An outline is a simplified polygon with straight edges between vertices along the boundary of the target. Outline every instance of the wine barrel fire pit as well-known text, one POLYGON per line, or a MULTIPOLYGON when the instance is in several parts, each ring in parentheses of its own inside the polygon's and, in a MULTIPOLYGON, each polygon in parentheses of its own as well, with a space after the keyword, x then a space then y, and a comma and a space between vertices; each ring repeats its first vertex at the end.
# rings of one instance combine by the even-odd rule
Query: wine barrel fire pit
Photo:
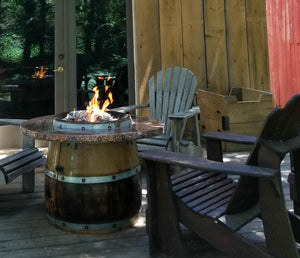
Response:
POLYGON ((94 122, 78 121, 75 117, 80 116, 80 111, 73 111, 55 116, 38 117, 24 122, 21 126, 21 133, 34 138, 49 141, 49 145, 45 175, 45 203, 47 215, 53 223, 64 230, 82 233, 99 233, 116 231, 132 226, 137 219, 141 203, 141 191, 137 173, 141 170, 137 154, 136 138, 149 137, 162 133, 162 125, 142 118, 133 118, 126 114, 108 111, 109 119, 94 122))

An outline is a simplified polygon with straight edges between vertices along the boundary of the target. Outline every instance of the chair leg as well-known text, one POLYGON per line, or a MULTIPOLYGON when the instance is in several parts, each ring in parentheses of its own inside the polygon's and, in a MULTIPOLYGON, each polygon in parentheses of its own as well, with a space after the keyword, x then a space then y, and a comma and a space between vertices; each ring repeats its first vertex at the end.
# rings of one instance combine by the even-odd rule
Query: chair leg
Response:
POLYGON ((206 141, 207 155, 207 159, 216 161, 223 162, 223 158, 222 145, 220 140, 206 139, 207 143, 206 141))
POLYGON ((300 154, 300 149, 296 149, 298 150, 295 150, 290 153, 291 165, 291 172, 289 177, 293 178, 292 182, 289 182, 290 188, 291 199, 293 200, 294 212, 296 214, 299 216, 300 216, 300 162, 299 158, 300 154))
POLYGON ((168 257, 185 257, 184 247, 182 241, 179 223, 177 218, 177 214, 171 190, 170 189, 170 179, 168 175, 168 171, 169 165, 157 163, 150 161, 146 161, 147 169, 147 185, 148 191, 147 196, 148 202, 147 225, 149 235, 150 253, 152 255, 162 254, 168 257))
POLYGON ((297 215, 291 212, 288 213, 292 228, 295 240, 299 243, 300 243, 300 217, 297 215))
MULTIPOLYGON (((29 172, 22 175, 22 184, 23 192, 28 193, 30 193, 34 192, 35 188, 35 171, 33 170, 29 172)), ((27 136, 23 136, 23 149, 28 148, 33 148, 35 145, 35 139, 27 136)))
POLYGON ((280 257, 284 258, 287 257, 291 258, 295 257, 299 257, 296 246, 295 241, 292 230, 289 220, 285 205, 285 201, 283 197, 278 193, 273 184, 271 180, 261 179, 260 182, 260 191, 261 211, 263 223, 265 234, 266 242, 270 253, 276 257, 280 257), (282 236, 286 236, 283 239, 282 236))
MULTIPOLYGON (((259 192, 261 212, 265 235, 267 245, 270 253, 276 257, 280 257, 284 258, 287 257, 291 258, 295 257, 299 257, 296 246, 285 203, 284 195, 281 182, 281 175, 279 174, 271 179, 259 179, 259 192)), ((276 169, 280 167, 281 160, 280 156, 261 145, 258 156, 258 165, 264 166, 276 169)))

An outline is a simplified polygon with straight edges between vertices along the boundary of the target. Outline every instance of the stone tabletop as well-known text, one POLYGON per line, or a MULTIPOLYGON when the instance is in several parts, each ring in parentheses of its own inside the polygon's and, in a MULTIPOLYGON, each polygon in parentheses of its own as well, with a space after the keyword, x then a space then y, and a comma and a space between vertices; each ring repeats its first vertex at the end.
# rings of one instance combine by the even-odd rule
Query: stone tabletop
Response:
POLYGON ((77 133, 58 131, 53 127, 53 123, 54 115, 46 116, 34 118, 26 121, 21 124, 20 128, 21 134, 32 137, 36 139, 48 141, 72 142, 87 143, 96 143, 117 142, 122 141, 135 140, 141 138, 146 138, 161 134, 163 133, 163 124, 154 121, 150 121, 149 118, 141 117, 132 117, 132 126, 130 129, 119 131, 116 130, 108 133, 100 133, 96 131, 92 133, 90 132, 81 132, 77 133))

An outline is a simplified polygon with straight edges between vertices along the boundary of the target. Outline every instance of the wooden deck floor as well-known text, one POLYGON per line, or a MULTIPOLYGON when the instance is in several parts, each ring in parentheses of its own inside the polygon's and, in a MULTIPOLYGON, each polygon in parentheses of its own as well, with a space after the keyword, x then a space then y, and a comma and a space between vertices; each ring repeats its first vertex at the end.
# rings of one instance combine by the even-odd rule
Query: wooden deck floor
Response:
MULTIPOLYGON (((17 178, 13 183, 0 187, 0 257, 10 258, 23 257, 21 258, 48 257, 78 257, 82 258, 95 257, 120 257, 136 258, 149 257, 148 251, 148 239, 146 234, 145 223, 146 193, 144 177, 142 178, 143 186, 143 202, 139 222, 132 228, 117 233, 90 235, 69 233, 56 228, 48 219, 44 207, 44 190, 43 185, 44 179, 43 168, 36 170, 36 192, 29 194, 23 194, 21 188, 21 177, 17 178)), ((188 230, 184 228, 184 236, 188 252, 190 257, 196 257, 217 258, 226 257, 193 234, 188 230)), ((261 224, 257 219, 250 224, 239 231, 246 237, 258 244, 263 244, 264 240, 261 224)), ((286 179, 288 174, 289 162, 287 157, 283 163, 284 170, 283 177, 284 190, 288 196, 288 191, 286 179)), ((226 154, 226 161, 233 160, 244 161, 247 156, 243 153, 226 154)), ((5 155, 14 151, 13 149, 8 151, 0 151, 0 158, 5 155)), ((291 203, 287 202, 288 207, 291 207, 291 203)))

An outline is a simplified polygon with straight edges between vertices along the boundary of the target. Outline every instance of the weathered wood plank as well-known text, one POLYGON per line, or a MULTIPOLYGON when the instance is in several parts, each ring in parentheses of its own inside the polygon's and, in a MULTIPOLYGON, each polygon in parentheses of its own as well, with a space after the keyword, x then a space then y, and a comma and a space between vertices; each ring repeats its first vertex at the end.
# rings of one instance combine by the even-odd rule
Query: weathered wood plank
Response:
POLYGON ((226 44, 225 14, 224 5, 224 1, 214 0, 204 0, 205 16, 205 31, 206 51, 207 73, 207 84, 208 88, 210 88, 212 92, 223 94, 225 95, 228 94, 229 87, 228 74, 228 64, 226 44))
MULTIPOLYGON (((160 34, 161 55, 162 69, 173 66, 183 66, 182 32, 181 13, 181 1, 167 0, 159 0, 159 15, 160 27, 158 31, 160 34)), ((152 14, 153 9, 150 13, 152 14)))
MULTIPOLYGON (((150 77, 151 76, 158 71, 161 70, 161 50, 160 45, 159 24, 159 8, 157 0, 143 0, 139 1, 133 1, 133 11, 134 15, 133 20, 135 32, 135 42, 136 50, 138 53, 135 57, 135 65, 136 85, 138 85, 139 90, 136 92, 137 96, 136 100, 137 104, 143 104, 149 102, 148 90, 148 86, 147 84, 150 77)), ((144 109, 140 111, 142 115, 147 115, 149 110, 144 109)))
POLYGON ((266 9, 266 5, 265 1, 257 0, 251 1, 246 1, 246 9, 247 29, 247 33, 249 61, 249 66, 251 67, 250 76, 250 87, 255 89, 260 90, 270 91, 269 64, 268 59, 268 42, 267 38, 266 9))
POLYGON ((183 48, 183 66, 187 68, 192 71, 195 75, 198 82, 197 87, 200 89, 206 88, 206 68, 204 36, 203 11, 203 6, 202 1, 189 0, 181 1, 182 7, 182 26, 183 48))
POLYGON ((250 71, 248 59, 248 50, 247 33, 245 0, 233 0, 231 1, 225 1, 226 7, 226 15, 227 37, 228 61, 229 78, 230 84, 230 88, 239 86, 246 87, 246 88, 250 87, 249 74, 250 71))

